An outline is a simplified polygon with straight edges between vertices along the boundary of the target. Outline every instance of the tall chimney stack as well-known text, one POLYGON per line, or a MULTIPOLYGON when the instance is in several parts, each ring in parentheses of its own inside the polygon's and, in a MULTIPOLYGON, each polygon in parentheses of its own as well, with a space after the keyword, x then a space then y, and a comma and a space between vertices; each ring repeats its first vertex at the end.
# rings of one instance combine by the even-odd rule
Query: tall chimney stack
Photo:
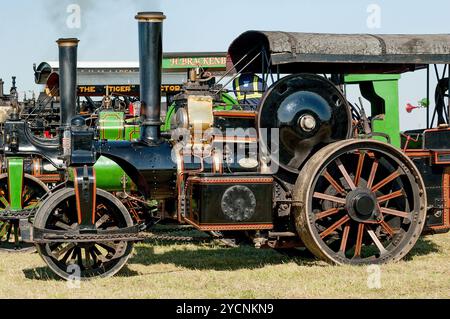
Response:
POLYGON ((57 41, 59 49, 59 84, 60 106, 60 122, 62 130, 70 126, 71 120, 76 114, 77 84, 77 49, 79 40, 75 38, 62 38, 57 41))
POLYGON ((140 82, 141 118, 141 141, 151 144, 160 140, 160 127, 161 123, 160 119, 161 99, 161 78, 162 56, 162 30, 163 20, 166 18, 162 12, 139 12, 135 17, 138 21, 139 43, 140 82))

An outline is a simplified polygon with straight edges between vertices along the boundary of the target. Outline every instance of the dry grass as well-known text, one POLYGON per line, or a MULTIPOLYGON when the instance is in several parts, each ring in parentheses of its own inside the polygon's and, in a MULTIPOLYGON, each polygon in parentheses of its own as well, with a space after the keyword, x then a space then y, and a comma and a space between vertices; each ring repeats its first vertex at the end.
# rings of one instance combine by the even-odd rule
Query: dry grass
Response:
POLYGON ((83 282, 80 288, 68 288, 67 283, 54 277, 36 253, 20 254, 0 253, 0 298, 7 298, 450 298, 450 234, 423 237, 405 261, 394 264, 382 265, 381 270, 381 289, 370 289, 367 285, 368 272, 367 267, 331 266, 307 257, 288 257, 271 250, 257 250, 252 247, 225 248, 218 245, 206 244, 201 245, 183 244, 145 243, 136 245, 134 255, 127 265, 116 277, 83 282))

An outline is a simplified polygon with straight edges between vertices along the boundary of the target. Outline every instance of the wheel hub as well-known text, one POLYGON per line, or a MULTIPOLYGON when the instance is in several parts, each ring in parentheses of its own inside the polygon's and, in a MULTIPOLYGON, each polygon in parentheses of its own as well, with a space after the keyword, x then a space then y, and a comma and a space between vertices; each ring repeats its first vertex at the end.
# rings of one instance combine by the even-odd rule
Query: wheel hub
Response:
POLYGON ((375 203, 374 202, 370 196, 366 194, 358 194, 354 199, 354 206, 355 210, 359 215, 366 216, 371 215, 375 207, 375 203))
POLYGON ((376 222, 379 215, 377 204, 377 200, 375 194, 368 189, 362 188, 357 188, 348 194, 346 198, 346 206, 349 216, 354 220, 358 222, 376 222))
POLYGON ((310 132, 314 130, 316 127, 316 122, 315 117, 309 114, 304 114, 306 115, 302 115, 299 119, 298 122, 301 129, 306 132, 310 132))

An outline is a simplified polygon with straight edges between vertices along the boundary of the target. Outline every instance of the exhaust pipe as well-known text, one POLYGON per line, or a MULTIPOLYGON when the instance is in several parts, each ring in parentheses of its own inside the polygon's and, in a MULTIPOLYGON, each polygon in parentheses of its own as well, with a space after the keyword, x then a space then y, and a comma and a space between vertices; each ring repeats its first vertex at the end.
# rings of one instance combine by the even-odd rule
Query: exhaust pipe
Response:
POLYGON ((160 119, 161 99, 161 78, 162 56, 162 28, 163 20, 166 18, 162 12, 139 12, 135 17, 138 21, 139 45, 140 81, 141 117, 141 126, 140 130, 141 136, 141 141, 150 144, 158 142, 160 138, 160 127, 161 123, 160 119))
POLYGON ((71 120, 76 114, 77 86, 76 80, 77 64, 77 48, 79 40, 75 38, 62 38, 57 41, 59 49, 59 84, 60 106, 60 124, 61 130, 70 127, 71 120))

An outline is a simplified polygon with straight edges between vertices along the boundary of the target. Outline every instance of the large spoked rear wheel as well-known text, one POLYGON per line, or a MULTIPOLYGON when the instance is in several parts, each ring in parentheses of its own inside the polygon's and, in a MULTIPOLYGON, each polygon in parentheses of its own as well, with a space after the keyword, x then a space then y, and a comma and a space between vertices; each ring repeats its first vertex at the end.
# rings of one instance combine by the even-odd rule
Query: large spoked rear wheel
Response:
POLYGON ((294 188, 294 199, 303 202, 300 206, 295 208, 297 230, 306 247, 319 258, 331 263, 340 264, 376 264, 399 260, 409 252, 421 234, 426 219, 426 198, 424 184, 419 172, 413 163, 399 150, 387 144, 372 140, 345 140, 328 145, 315 154, 306 164, 299 175, 294 188))
MULTIPOLYGON (((110 242, 84 242, 80 243, 72 242, 61 242, 46 244, 37 244, 37 249, 41 256, 53 272, 64 279, 78 278, 84 280, 96 277, 106 277, 111 276, 118 272, 125 264, 132 252, 133 243, 125 241, 112 241, 110 242)), ((45 201, 36 213, 35 226, 41 228, 57 230, 75 230, 79 227, 76 208, 75 193, 74 188, 67 188, 56 192, 45 201)), ((97 189, 95 225, 98 229, 109 230, 132 226, 133 222, 128 212, 122 203, 108 192, 97 189)))
MULTIPOLYGON (((19 225, 19 219, 0 219, 0 251, 7 252, 30 252, 35 250, 34 244, 24 243, 22 240, 19 225)), ((21 197, 22 199, 22 208, 31 210, 37 207, 42 197, 46 195, 49 190, 45 184, 38 179, 25 173, 24 177, 21 197)), ((9 191, 8 174, 0 174, 0 212, 8 210, 10 206, 9 191)))

